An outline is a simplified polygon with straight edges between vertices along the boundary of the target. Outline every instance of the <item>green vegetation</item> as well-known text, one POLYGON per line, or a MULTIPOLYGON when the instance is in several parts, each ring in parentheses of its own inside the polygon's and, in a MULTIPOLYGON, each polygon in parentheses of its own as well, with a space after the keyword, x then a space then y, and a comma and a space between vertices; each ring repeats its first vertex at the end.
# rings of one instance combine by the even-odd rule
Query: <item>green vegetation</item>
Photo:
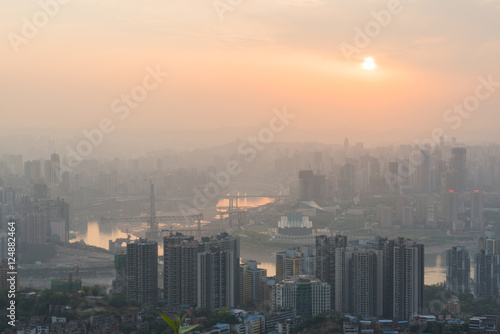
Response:
POLYGON ((198 327, 198 325, 194 325, 182 327, 183 322, 187 315, 187 314, 182 317, 182 319, 181 320, 178 316, 175 321, 166 316, 162 314, 160 314, 160 315, 174 331, 175 334, 183 334, 193 330, 198 327))
POLYGON ((207 317, 208 321, 205 326, 202 326, 201 329, 208 328, 212 327, 218 323, 223 323, 232 325, 233 324, 238 324, 239 320, 233 315, 229 308, 223 307, 215 315, 212 310, 204 308, 197 309, 194 313, 193 317, 207 317))
POLYGON ((461 294, 457 297, 459 297, 461 309, 461 313, 466 313, 474 315, 482 315, 487 314, 500 315, 500 302, 494 298, 476 298, 471 294, 461 294))

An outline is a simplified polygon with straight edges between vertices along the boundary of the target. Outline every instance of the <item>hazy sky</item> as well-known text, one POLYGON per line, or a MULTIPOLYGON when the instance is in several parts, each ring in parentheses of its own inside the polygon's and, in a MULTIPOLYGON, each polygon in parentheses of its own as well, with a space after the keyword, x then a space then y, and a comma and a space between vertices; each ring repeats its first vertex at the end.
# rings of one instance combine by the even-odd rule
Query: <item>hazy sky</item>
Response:
MULTIPOLYGON (((475 92, 479 76, 488 77, 500 82, 500 0, 415 0, 401 1, 402 12, 391 15, 391 21, 348 61, 341 51, 341 42, 355 46, 355 27, 365 30, 365 24, 375 20, 371 11, 386 10, 392 1, 370 0, 266 0, 219 1, 236 4, 221 20, 211 0, 74 0, 62 5, 33 38, 26 38, 15 53, 11 40, 14 33, 22 37, 23 16, 31 21, 41 10, 39 1, 0 0, 0 91, 2 126, 48 126, 78 128, 96 127, 102 118, 109 117, 118 128, 211 128, 265 124, 272 117, 272 108, 285 106, 298 116, 295 126, 301 128, 339 129, 343 127, 364 132, 375 127, 383 129, 431 129, 437 126, 450 128, 451 123, 442 121, 445 111, 475 92), (123 121, 110 109, 113 101, 143 82, 147 67, 154 68, 158 65, 170 75, 123 121), (366 57, 373 57, 378 67, 367 71, 361 65, 366 57)), ((500 86, 478 107, 459 129, 497 128, 500 121, 500 86)))

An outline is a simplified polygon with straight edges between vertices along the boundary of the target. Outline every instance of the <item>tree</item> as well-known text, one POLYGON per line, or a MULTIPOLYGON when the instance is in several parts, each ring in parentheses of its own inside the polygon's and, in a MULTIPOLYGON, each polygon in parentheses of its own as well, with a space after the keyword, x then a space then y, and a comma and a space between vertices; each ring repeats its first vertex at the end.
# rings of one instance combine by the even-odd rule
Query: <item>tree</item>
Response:
POLYGON ((174 331, 175 334, 183 334, 193 330, 199 326, 200 325, 194 325, 182 327, 183 322, 187 315, 187 314, 182 317, 182 319, 178 318, 177 316, 175 323, 173 320, 166 316, 162 314, 160 314, 160 315, 174 331))

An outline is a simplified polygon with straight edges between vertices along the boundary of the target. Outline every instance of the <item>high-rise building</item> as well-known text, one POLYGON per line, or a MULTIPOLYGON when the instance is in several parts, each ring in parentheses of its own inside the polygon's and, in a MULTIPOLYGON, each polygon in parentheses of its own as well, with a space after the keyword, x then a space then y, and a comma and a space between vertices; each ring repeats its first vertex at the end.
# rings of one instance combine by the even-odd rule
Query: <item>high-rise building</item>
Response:
POLYGON ((418 188, 420 192, 425 193, 429 193, 431 189, 431 155, 429 150, 421 150, 420 159, 421 159, 418 165, 418 188))
POLYGON ((274 285, 273 290, 273 309, 279 311, 279 310, 296 309, 296 315, 305 318, 312 318, 319 314, 330 310, 330 285, 327 283, 312 279, 299 277, 294 279, 283 281, 274 285))
POLYGON ((499 293, 500 267, 500 255, 494 254, 489 249, 482 249, 475 255, 474 288, 474 295, 477 297, 498 297, 499 293))
POLYGON ((284 252, 276 252, 276 277, 280 280, 302 275, 314 276, 315 264, 315 258, 313 254, 313 248, 310 246, 304 246, 296 248, 290 249, 284 252))
POLYGON ((177 307, 183 305, 207 308, 233 307, 240 304, 241 300, 240 259, 240 253, 239 238, 232 237, 225 233, 209 237, 204 237, 200 240, 196 240, 192 237, 188 237, 179 233, 164 238, 164 296, 169 306, 177 307))
POLYGON ((402 225, 406 227, 413 227, 414 223, 414 210, 412 206, 405 206, 403 209, 404 214, 403 215, 403 221, 402 225))
POLYGON ((381 227, 386 227, 384 228, 392 227, 393 225, 393 209, 388 206, 380 205, 378 206, 377 207, 377 219, 380 224, 381 227))
POLYGON ((442 194, 441 198, 442 200, 441 205, 442 213, 442 217, 446 226, 451 227, 456 231, 456 226, 458 222, 458 193, 453 190, 449 190, 449 191, 442 194))
POLYGON ((340 172, 340 177, 338 183, 339 193, 340 199, 344 200, 348 200, 356 194, 356 166, 350 163, 347 163, 341 167, 340 172))
POLYGON ((61 176, 60 159, 59 155, 56 153, 52 153, 51 156, 48 174, 48 178, 47 182, 50 183, 60 183, 62 180, 61 176))
POLYGON ((398 193, 399 191, 399 166, 398 162, 389 162, 388 165, 388 170, 390 178, 390 188, 393 194, 394 193, 398 193))
POLYGON ((362 249, 354 252, 351 256, 351 261, 350 265, 351 275, 350 281, 352 285, 350 291, 351 303, 351 313, 367 317, 377 317, 383 315, 383 252, 379 250, 369 249, 362 249))
POLYGON ((396 208, 396 220, 397 224, 403 224, 404 216, 404 209, 407 205, 407 200, 406 196, 403 196, 401 195, 397 197, 396 208))
POLYGON ((394 300, 393 311, 393 318, 400 320, 411 320, 415 314, 421 314, 423 307, 424 271, 424 245, 416 243, 410 240, 400 238, 395 241, 393 250, 394 254, 393 281, 394 286, 393 289, 394 300))
POLYGON ((418 225, 425 225, 426 223, 427 218, 428 214, 428 200, 427 195, 423 194, 419 194, 416 198, 416 214, 415 223, 418 225))
POLYGON ((127 287, 126 289, 128 298, 136 301, 141 304, 157 304, 158 298, 158 245, 156 241, 149 241, 146 239, 139 239, 135 241, 127 244, 127 287))
POLYGON ((326 179, 325 175, 316 174, 311 170, 303 170, 299 172, 299 201, 315 201, 321 203, 325 201, 326 197, 326 179))
POLYGON ((365 316, 381 316, 401 320, 410 320, 415 314, 419 314, 423 307, 424 265, 424 246, 403 238, 399 238, 395 240, 381 239, 368 243, 351 242, 348 246, 346 237, 339 236, 333 237, 317 236, 317 278, 331 284, 332 310, 343 313, 361 314, 365 316))
POLYGON ((28 213, 21 218, 20 231, 21 240, 25 243, 44 244, 48 241, 50 230, 50 223, 46 213, 42 211, 37 207, 33 212, 28 213))
POLYGON ((446 285, 447 289, 451 291, 463 293, 470 293, 470 252, 461 246, 456 246, 446 251, 446 285))
POLYGON ((197 265, 198 242, 192 236, 188 237, 181 234, 178 234, 164 237, 164 263, 163 274, 164 298, 169 306, 176 307, 180 305, 195 306, 198 300, 197 288, 198 284, 197 265))
POLYGON ((267 276, 267 269, 258 268, 258 264, 256 261, 248 260, 242 263, 240 267, 241 269, 242 290, 241 292, 242 300, 242 304, 245 305, 248 303, 256 302, 259 300, 260 292, 260 283, 262 278, 267 276))
POLYGON ((241 300, 240 293, 240 242, 239 238, 229 236, 226 232, 219 235, 210 237, 203 237, 200 243, 197 256, 198 292, 198 307, 211 309, 225 307, 233 307, 240 304, 241 300))
POLYGON ((323 235, 316 237, 316 278, 324 282, 327 282, 332 288, 330 289, 331 295, 330 300, 332 304, 330 308, 335 309, 335 302, 336 298, 335 294, 336 266, 336 248, 343 248, 347 247, 347 237, 338 235, 334 237, 328 237, 323 235))
POLYGON ((459 192, 465 191, 468 176, 467 171, 467 167, 466 162, 467 152, 466 148, 460 147, 456 147, 452 149, 452 155, 450 163, 450 170, 458 172, 457 179, 457 186, 456 190, 459 192))
POLYGON ((479 190, 475 190, 471 195, 471 203, 470 224, 470 228, 473 229, 478 230, 482 230, 483 228, 483 194, 479 190))

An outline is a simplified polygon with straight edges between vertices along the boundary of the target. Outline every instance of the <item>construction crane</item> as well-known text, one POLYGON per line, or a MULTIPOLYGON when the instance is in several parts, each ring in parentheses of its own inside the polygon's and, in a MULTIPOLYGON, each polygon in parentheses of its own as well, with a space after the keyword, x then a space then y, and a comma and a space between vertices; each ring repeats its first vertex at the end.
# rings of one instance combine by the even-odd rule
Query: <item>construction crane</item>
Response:
POLYGON ((154 185, 151 179, 145 179, 150 181, 150 203, 149 214, 147 217, 141 216, 137 217, 111 218, 101 217, 101 222, 144 222, 146 219, 148 223, 148 229, 146 233, 146 237, 152 238, 156 238, 159 236, 158 229, 158 222, 176 222, 185 221, 190 223, 195 222, 197 223, 197 230, 200 231, 201 236, 201 222, 203 219, 203 214, 187 215, 176 215, 156 216, 155 203, 155 198, 154 185))

